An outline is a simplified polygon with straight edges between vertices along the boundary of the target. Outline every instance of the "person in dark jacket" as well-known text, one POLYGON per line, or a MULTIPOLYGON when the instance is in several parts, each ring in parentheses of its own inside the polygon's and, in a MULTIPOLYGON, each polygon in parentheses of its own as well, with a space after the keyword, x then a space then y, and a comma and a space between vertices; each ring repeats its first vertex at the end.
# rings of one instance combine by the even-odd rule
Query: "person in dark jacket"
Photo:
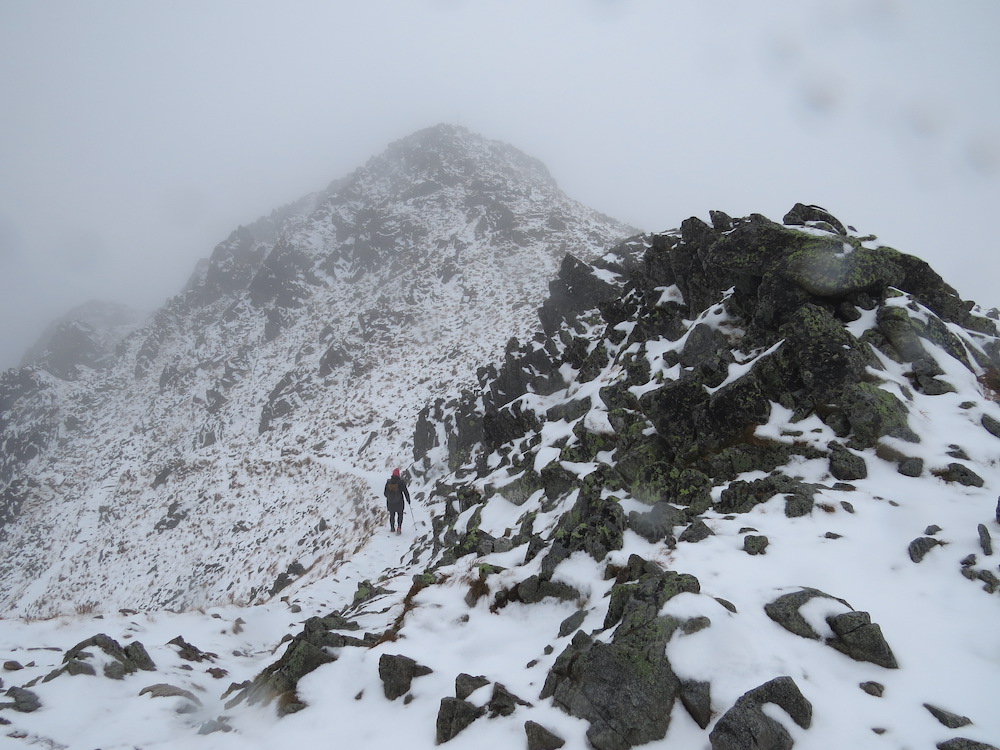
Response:
POLYGON ((392 471, 392 476, 387 480, 384 491, 387 502, 387 507, 390 517, 390 523, 391 531, 400 534, 403 519, 404 501, 409 505, 410 497, 407 486, 401 475, 400 469, 396 468, 392 471))

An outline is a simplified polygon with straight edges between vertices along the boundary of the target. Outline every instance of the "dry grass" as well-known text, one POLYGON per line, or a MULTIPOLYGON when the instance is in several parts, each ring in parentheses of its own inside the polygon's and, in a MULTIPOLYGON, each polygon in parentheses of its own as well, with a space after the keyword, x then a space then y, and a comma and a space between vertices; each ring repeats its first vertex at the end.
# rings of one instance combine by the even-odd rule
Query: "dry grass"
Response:
POLYGON ((1000 401, 1000 369, 993 367, 988 368, 978 377, 978 381, 983 388, 984 396, 993 401, 1000 401))
MULTIPOLYGON (((386 642, 393 642, 397 640, 399 631, 401 630, 404 622, 407 615, 416 605, 413 600, 416 595, 430 584, 420 580, 416 580, 412 585, 403 600, 403 606, 402 610, 388 630, 373 644, 373 647, 386 642)), ((442 583, 440 579, 437 583, 442 583)))

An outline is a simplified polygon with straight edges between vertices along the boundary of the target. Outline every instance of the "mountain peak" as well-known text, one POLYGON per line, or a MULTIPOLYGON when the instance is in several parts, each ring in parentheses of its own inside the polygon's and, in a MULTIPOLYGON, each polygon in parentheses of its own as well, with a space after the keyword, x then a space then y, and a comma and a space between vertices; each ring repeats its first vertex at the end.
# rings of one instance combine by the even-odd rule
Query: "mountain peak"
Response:
POLYGON ((192 279, 187 290, 206 303, 242 294, 260 272, 269 273, 266 260, 278 245, 294 246, 313 257, 291 275, 315 279, 328 274, 355 278, 382 266, 391 273, 428 262, 430 252, 439 266, 452 264, 471 247, 498 246, 497 256, 516 254, 528 246, 543 247, 558 262, 567 246, 578 244, 591 247, 638 232, 566 197, 542 163, 505 143, 489 140, 460 126, 441 124, 418 131, 393 143, 346 177, 333 181, 324 191, 303 197, 248 226, 240 228, 216 248, 210 260, 192 279), (582 231, 570 237, 564 233, 575 225, 582 231), (603 228, 614 226, 612 236, 603 228))
POLYGON ((370 160, 362 170, 377 178, 389 178, 400 182, 418 184, 430 181, 448 187, 464 184, 473 189, 489 188, 491 182, 518 183, 520 187, 536 187, 548 190, 556 189, 556 184, 545 166, 538 160, 505 143, 486 139, 461 126, 446 124, 439 124, 418 131, 389 145, 383 154, 370 160))

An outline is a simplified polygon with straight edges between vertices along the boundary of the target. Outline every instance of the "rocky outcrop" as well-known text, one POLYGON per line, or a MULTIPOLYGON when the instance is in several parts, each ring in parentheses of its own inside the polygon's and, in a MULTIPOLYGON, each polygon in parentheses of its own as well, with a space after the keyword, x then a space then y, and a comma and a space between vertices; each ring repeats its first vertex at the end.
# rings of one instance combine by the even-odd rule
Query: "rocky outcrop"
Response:
POLYGON ((379 676, 383 683, 384 694, 387 699, 393 700, 408 693, 413 679, 432 673, 431 669, 418 663, 409 657, 398 655, 383 654, 379 661, 379 676))
POLYGON ((939 743, 935 747, 939 750, 998 750, 997 746, 965 738, 955 738, 939 743))
MULTIPOLYGON (((780 492, 786 495, 788 516, 811 513, 813 488, 768 478, 749 495, 737 496, 739 482, 727 486, 718 502, 708 490, 751 469, 773 470, 794 455, 827 458, 833 479, 854 482, 869 475, 863 451, 878 446, 881 439, 918 440, 908 423, 907 406, 894 391, 879 384, 877 351, 902 362, 915 360, 914 381, 926 394, 935 376, 921 341, 943 342, 937 332, 952 324, 997 333, 987 320, 974 317, 935 273, 917 260, 842 232, 844 226, 816 206, 797 206, 787 222, 814 230, 809 233, 756 216, 722 221, 725 231, 689 219, 678 236, 654 238, 649 246, 622 245, 593 267, 568 259, 541 314, 551 338, 526 347, 508 346, 508 355, 482 403, 483 419, 457 419, 445 438, 451 446, 474 446, 483 429, 489 453, 539 433, 541 416, 526 406, 524 393, 550 393, 551 383, 538 390, 527 373, 552 373, 568 366, 577 370, 576 385, 602 377, 601 398, 565 415, 573 422, 573 435, 561 449, 560 461, 586 462, 613 452, 616 458, 599 479, 608 490, 621 489, 652 505, 662 500, 689 507, 695 514, 713 503, 720 510, 742 512, 780 492), (753 437, 756 428, 769 420, 772 402, 792 410, 796 419, 818 416, 839 438, 824 445, 771 442, 753 437), (863 311, 874 311, 879 323, 858 339, 847 326, 863 311), (678 342, 657 361, 644 352, 665 331, 678 342), (925 305, 942 325, 930 325, 918 306, 925 305), (677 289, 668 302, 663 289, 677 289), (696 321, 687 330, 681 321, 696 321)), ((650 539, 667 538, 665 519, 636 513, 629 519, 635 530, 650 539)), ((957 462, 935 473, 944 480, 976 486, 975 474, 957 462)), ((474 414, 473 395, 451 407, 455 414, 474 414)), ((923 470, 901 459, 900 471, 913 477, 923 470)), ((991 347, 975 346, 976 357, 992 362, 991 347)), ((534 480, 549 496, 565 492, 534 480)), ((964 366, 973 367, 965 354, 950 346, 964 366)), ((466 455, 469 448, 450 449, 451 456, 466 455)))
POLYGON ((773 704, 782 708, 798 726, 807 729, 812 725, 812 704, 803 695, 793 680, 788 676, 777 678, 746 693, 718 721, 709 736, 712 750, 789 750, 794 744, 787 730, 780 722, 762 710, 764 705, 773 704))
POLYGON ((878 625, 871 622, 869 613, 856 611, 845 601, 817 590, 807 588, 784 595, 765 606, 765 611, 770 618, 787 630, 799 636, 816 640, 823 640, 826 644, 856 660, 870 662, 889 669, 896 669, 898 664, 878 625), (828 599, 842 605, 847 611, 829 615, 825 619, 833 634, 825 638, 815 631, 799 611, 806 604, 816 598, 828 599))
POLYGON ((565 741, 538 723, 529 720, 525 722, 524 726, 527 739, 528 750, 558 750, 565 745, 565 741))
POLYGON ((62 667, 48 674, 43 681, 50 681, 62 675, 96 674, 93 649, 99 649, 105 656, 102 672, 105 677, 118 680, 138 671, 156 671, 156 666, 140 641, 134 641, 123 647, 115 640, 104 634, 98 634, 74 646, 64 654, 62 667))
POLYGON ((31 713, 42 707, 42 704, 36 693, 24 688, 16 687, 10 687, 4 694, 13 700, 9 702, 0 703, 0 708, 10 708, 17 712, 26 713, 31 713))
POLYGON ((441 701, 436 723, 436 743, 441 744, 449 741, 486 713, 484 708, 478 707, 466 701, 451 697, 444 697, 441 701))
POLYGON ((278 715, 284 715, 301 710, 307 705, 297 696, 296 687, 299 680, 319 667, 337 660, 334 650, 346 647, 370 648, 377 640, 367 635, 363 640, 337 632, 347 624, 339 614, 335 613, 328 618, 313 617, 307 620, 302 631, 291 639, 283 654, 278 660, 261 671, 249 684, 240 687, 236 695, 226 703, 228 709, 244 701, 251 705, 270 702, 278 698, 278 715))
MULTIPOLYGON (((681 694, 681 682, 675 675, 664 653, 666 644, 680 624, 677 620, 657 614, 664 603, 681 591, 698 592, 698 582, 693 577, 667 572, 642 572, 636 581, 619 584, 613 590, 603 629, 615 628, 611 643, 605 643, 579 631, 553 665, 540 695, 542 699, 551 697, 556 705, 571 714, 589 720, 588 741, 597 750, 621 750, 663 738, 669 725, 671 707, 681 694)), ((637 560, 638 569, 648 570, 637 560)))

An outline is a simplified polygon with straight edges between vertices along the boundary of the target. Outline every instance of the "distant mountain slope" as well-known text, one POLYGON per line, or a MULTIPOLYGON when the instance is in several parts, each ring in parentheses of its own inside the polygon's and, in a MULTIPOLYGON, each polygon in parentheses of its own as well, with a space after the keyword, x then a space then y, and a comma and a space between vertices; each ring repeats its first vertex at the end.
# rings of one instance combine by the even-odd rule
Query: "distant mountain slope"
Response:
POLYGON ((183 608, 230 600, 249 602, 269 595, 306 569, 331 570, 367 538, 373 521, 353 517, 355 507, 373 509, 382 471, 404 462, 417 413, 424 403, 475 383, 475 366, 498 357, 510 335, 528 336, 548 280, 567 250, 591 257, 632 230, 567 198, 540 164, 508 146, 486 140, 463 129, 441 125, 403 139, 344 179, 231 234, 196 271, 185 290, 121 345, 113 365, 70 382, 34 367, 0 376, 2 463, 0 467, 0 610, 41 615, 88 607, 134 606, 183 608))
POLYGON ((109 366, 114 360, 117 345, 144 322, 146 315, 125 306, 99 301, 91 301, 72 310, 50 326, 23 358, 21 368, 37 366, 64 380, 74 380, 90 369, 99 369, 109 366))

